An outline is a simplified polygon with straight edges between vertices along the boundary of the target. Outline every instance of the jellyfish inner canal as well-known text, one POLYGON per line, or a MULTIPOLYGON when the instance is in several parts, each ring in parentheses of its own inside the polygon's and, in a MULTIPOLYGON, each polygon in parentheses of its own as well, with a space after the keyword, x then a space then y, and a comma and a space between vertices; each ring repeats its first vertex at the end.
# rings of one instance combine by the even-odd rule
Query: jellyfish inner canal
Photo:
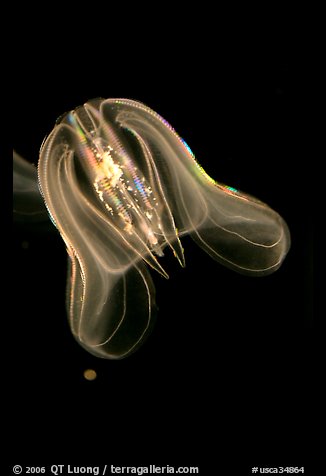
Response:
MULTIPOLYGON (((110 216, 110 220, 128 242, 137 249, 137 245, 141 244, 149 255, 147 258, 142 252, 141 257, 152 267, 168 279, 168 275, 155 258, 164 256, 163 249, 168 243, 181 266, 185 265, 183 249, 179 240, 178 233, 170 210, 166 200, 158 187, 154 190, 145 176, 136 165, 134 149, 126 151, 117 135, 111 130, 105 132, 104 136, 111 136, 108 140, 94 131, 86 131, 79 117, 77 112, 68 113, 68 121, 78 133, 78 152, 82 160, 76 162, 79 183, 84 183, 90 180, 92 184, 91 190, 97 199, 97 205, 100 204, 110 216), (169 222, 168 231, 163 223, 162 217, 169 222)), ((152 183, 160 181, 153 166, 149 152, 142 150, 145 160, 145 169, 150 176, 152 183)), ((128 141, 133 143, 133 149, 138 146, 133 133, 127 130, 120 130, 120 134, 128 135, 128 141)), ((89 187, 85 186, 84 190, 89 190, 89 187)), ((89 199, 93 199, 88 195, 89 199)))

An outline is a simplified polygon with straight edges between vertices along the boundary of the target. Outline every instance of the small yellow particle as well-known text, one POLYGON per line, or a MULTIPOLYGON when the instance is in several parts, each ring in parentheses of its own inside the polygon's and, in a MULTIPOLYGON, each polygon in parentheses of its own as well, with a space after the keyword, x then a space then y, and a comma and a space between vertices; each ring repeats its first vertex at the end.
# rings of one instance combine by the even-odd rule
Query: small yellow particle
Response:
POLYGON ((91 381, 95 380, 97 378, 97 374, 95 370, 91 369, 86 369, 88 370, 85 370, 83 375, 86 380, 91 381))

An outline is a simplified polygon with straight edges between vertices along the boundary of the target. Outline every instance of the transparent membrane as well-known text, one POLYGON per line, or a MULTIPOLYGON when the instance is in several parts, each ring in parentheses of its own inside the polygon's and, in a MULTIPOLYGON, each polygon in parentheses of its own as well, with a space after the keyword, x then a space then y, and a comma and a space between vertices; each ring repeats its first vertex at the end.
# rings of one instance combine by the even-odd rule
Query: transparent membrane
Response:
POLYGON ((41 222, 46 222, 48 218, 48 214, 42 197, 39 190, 37 179, 37 171, 36 167, 29 163, 14 151, 13 154, 13 212, 15 223, 32 224, 34 225, 41 222))
POLYGON ((289 231, 283 219, 265 204, 230 187, 219 184, 209 177, 197 162, 189 147, 163 118, 142 103, 126 99, 95 99, 62 116, 41 147, 38 171, 39 185, 50 216, 65 242, 70 259, 70 277, 67 288, 67 300, 69 320, 73 334, 80 344, 93 354, 105 358, 122 358, 134 351, 143 341, 150 329, 156 312, 155 290, 146 264, 163 276, 169 277, 159 261, 166 247, 170 248, 181 265, 186 264, 180 238, 187 233, 212 257, 222 264, 238 272, 254 276, 268 275, 279 268, 290 246, 289 231))

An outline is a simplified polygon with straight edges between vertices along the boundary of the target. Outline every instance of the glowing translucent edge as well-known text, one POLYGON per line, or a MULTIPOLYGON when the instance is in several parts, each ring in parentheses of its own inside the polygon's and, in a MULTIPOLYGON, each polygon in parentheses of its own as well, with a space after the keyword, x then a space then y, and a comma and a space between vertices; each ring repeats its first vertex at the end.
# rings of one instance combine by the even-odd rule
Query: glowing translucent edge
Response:
POLYGON ((31 223, 35 224, 39 222, 45 222, 48 218, 44 203, 38 188, 37 177, 37 171, 35 166, 25 160, 15 151, 13 151, 13 207, 14 221, 22 223, 31 223))
POLYGON ((258 203, 262 203, 262 205, 265 205, 254 197, 245 194, 241 192, 235 188, 221 183, 213 179, 204 169, 198 162, 194 153, 190 147, 184 139, 178 135, 173 127, 161 116, 152 110, 142 103, 127 99, 113 99, 108 101, 114 102, 120 105, 124 105, 128 104, 141 109, 146 110, 150 114, 154 116, 166 126, 174 135, 176 139, 182 143, 186 150, 188 154, 187 154, 197 168, 197 170, 204 180, 205 180, 210 184, 219 188, 231 194, 236 194, 238 198, 246 200, 249 199, 258 203))
POLYGON ((149 333, 156 310, 154 285, 144 263, 168 277, 158 260, 168 245, 183 266, 184 254, 179 237, 189 233, 196 242, 216 260, 234 270, 252 275, 270 274, 280 266, 290 246, 290 236, 286 225, 280 216, 266 205, 227 186, 222 186, 209 177, 196 160, 188 145, 162 117, 141 103, 125 99, 93 100, 64 116, 42 146, 38 171, 40 187, 50 215, 65 241, 71 262, 71 274, 67 290, 69 321, 73 334, 82 346, 95 355, 106 358, 122 358, 134 351, 149 333))

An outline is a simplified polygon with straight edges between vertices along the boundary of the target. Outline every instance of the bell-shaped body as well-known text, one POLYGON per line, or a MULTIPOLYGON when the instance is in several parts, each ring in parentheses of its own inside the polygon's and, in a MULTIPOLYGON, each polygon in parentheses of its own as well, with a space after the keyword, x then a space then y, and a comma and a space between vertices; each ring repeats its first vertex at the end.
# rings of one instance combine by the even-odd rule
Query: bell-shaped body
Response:
POLYGON ((263 203, 232 188, 220 185, 210 178, 198 164, 188 146, 162 117, 141 103, 125 99, 95 99, 63 116, 42 145, 38 171, 40 187, 51 218, 65 241, 70 258, 71 275, 69 280, 67 300, 70 326, 76 339, 90 352, 100 357, 121 358, 135 350, 148 333, 155 313, 155 290, 146 264, 168 277, 158 260, 166 246, 170 247, 180 263, 184 266, 184 254, 179 238, 188 232, 196 242, 217 261, 239 272, 258 276, 271 273, 280 266, 288 250, 290 241, 287 226, 279 215, 263 203))

